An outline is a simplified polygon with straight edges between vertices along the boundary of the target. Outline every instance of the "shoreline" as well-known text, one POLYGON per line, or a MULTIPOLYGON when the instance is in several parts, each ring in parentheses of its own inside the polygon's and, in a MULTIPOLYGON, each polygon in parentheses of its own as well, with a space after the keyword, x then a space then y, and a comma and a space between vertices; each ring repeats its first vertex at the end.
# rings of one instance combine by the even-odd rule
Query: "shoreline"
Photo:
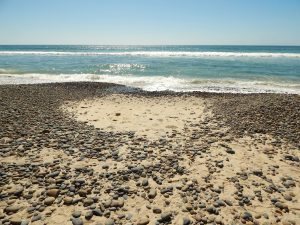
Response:
POLYGON ((0 221, 9 221, 19 225, 23 221, 30 221, 30 224, 146 224, 206 224, 210 223, 223 224, 235 223, 254 224, 296 224, 300 222, 300 160, 300 96, 291 94, 246 94, 210 93, 149 92, 109 83, 77 82, 71 83, 33 84, 27 85, 0 85, 0 145, 1 149, 0 170, 0 221))
POLYGON ((211 79, 207 78, 164 76, 136 76, 104 75, 88 73, 74 74, 52 74, 30 73, 17 74, 9 73, 5 74, 0 67, 0 85, 19 85, 40 84, 63 83, 84 83, 88 82, 93 83, 112 83, 118 85, 130 87, 150 92, 170 91, 178 93, 182 92, 186 93, 201 92, 213 93, 244 94, 262 94, 266 93, 283 94, 295 94, 300 95, 299 85, 292 80, 286 81, 281 79, 277 80, 264 79, 262 80, 248 80, 233 78, 213 78, 211 79))

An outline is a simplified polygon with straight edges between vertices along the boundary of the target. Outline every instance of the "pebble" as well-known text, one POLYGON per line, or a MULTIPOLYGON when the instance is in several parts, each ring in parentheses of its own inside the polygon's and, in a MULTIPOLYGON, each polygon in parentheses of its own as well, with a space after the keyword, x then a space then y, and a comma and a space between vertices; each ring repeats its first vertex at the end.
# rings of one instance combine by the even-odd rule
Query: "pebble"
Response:
POLYGON ((249 221, 253 221, 253 219, 252 214, 248 212, 244 212, 243 216, 242 217, 244 220, 249 221))
POLYGON ((84 198, 83 204, 85 207, 88 206, 92 205, 93 203, 94 205, 94 200, 91 198, 86 198, 85 200, 84 198))
POLYGON ((166 222, 171 221, 172 217, 172 213, 170 212, 164 212, 163 214, 162 212, 160 219, 157 221, 162 222, 166 222))
POLYGON ((153 208, 153 213, 158 214, 160 214, 162 211, 160 208, 154 207, 153 208))
POLYGON ((48 205, 52 205, 55 200, 55 198, 53 197, 48 197, 44 200, 44 204, 50 206, 48 205))
POLYGON ((83 225, 84 224, 81 218, 72 218, 71 220, 73 225, 83 225))
POLYGON ((150 221, 148 218, 144 217, 142 218, 141 218, 137 221, 137 225, 147 225, 150 221))
POLYGON ((150 199, 154 199, 156 197, 157 193, 158 192, 154 189, 150 189, 148 196, 150 199))
POLYGON ((51 197, 55 197, 55 198, 59 195, 59 191, 61 190, 58 189, 49 189, 51 190, 47 190, 47 195, 51 197))
POLYGON ((191 224, 191 220, 188 218, 184 218, 183 221, 183 223, 181 224, 186 225, 190 225, 191 224))
POLYGON ((94 214, 93 215, 93 211, 87 211, 85 215, 85 219, 87 220, 91 220, 94 214))
POLYGON ((63 200, 65 205, 71 205, 73 202, 73 198, 69 197, 65 197, 63 200))
POLYGON ((79 218, 81 216, 81 212, 79 211, 74 211, 72 214, 73 217, 75 218, 79 218))
POLYGON ((40 220, 42 219, 40 218, 42 218, 40 214, 36 215, 34 215, 31 220, 33 222, 40 220))
POLYGON ((112 219, 108 219, 105 221, 105 225, 114 225, 115 223, 112 219))
POLYGON ((11 213, 15 213, 19 211, 21 207, 17 205, 11 205, 13 206, 9 206, 4 209, 4 212, 8 213, 7 214, 11 213))

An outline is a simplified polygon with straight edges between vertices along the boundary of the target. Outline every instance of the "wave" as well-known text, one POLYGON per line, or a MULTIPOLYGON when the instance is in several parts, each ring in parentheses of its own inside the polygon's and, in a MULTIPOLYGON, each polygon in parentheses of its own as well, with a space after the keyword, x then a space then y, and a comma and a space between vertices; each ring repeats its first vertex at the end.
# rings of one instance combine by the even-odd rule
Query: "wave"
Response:
POLYGON ((124 52, 84 52, 50 51, 0 51, 0 55, 24 55, 59 56, 95 56, 99 55, 99 56, 103 55, 112 56, 133 56, 156 57, 194 57, 198 58, 205 57, 246 57, 267 58, 273 58, 271 57, 280 58, 300 58, 300 53, 280 53, 258 52, 186 52, 172 51, 174 52, 168 51, 146 51, 124 52))
POLYGON ((51 74, 39 74, 34 73, 30 74, 14 74, 16 75, 8 74, 0 74, 0 84, 25 84, 40 83, 63 82, 79 82, 83 81, 98 82, 104 82, 120 84, 142 89, 148 91, 163 91, 168 90, 178 92, 189 92, 196 91, 222 93, 279 93, 300 94, 300 84, 290 82, 270 81, 249 81, 234 79, 204 79, 180 78, 169 76, 170 77, 156 76, 131 76, 109 75, 83 74, 60 74, 55 75, 51 74))

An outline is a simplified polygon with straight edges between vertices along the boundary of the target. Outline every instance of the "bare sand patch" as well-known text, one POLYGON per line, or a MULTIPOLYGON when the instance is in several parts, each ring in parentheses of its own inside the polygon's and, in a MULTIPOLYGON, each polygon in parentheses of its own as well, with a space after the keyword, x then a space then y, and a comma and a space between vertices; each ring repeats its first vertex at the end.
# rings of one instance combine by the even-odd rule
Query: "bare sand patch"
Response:
POLYGON ((132 131, 139 135, 147 137, 147 138, 156 139, 169 133, 172 133, 173 130, 182 131, 188 122, 198 121, 202 119, 204 115, 205 101, 199 98, 189 97, 157 97, 151 98, 130 96, 119 94, 114 94, 105 97, 92 100, 83 100, 83 101, 65 105, 64 109, 74 114, 75 118, 80 121, 87 122, 95 127, 103 129, 107 131, 121 132, 124 131, 132 131))

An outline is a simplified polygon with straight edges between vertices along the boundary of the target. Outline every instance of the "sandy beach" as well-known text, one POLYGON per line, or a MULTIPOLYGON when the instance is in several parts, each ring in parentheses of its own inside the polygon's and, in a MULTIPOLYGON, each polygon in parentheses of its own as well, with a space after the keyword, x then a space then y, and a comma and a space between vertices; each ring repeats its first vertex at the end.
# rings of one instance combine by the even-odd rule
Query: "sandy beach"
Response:
POLYGON ((155 92, 148 92, 113 84, 85 82, 24 85, 0 85, 0 224, 73 224, 77 225, 86 224, 100 225, 127 224, 143 225, 150 224, 274 224, 295 225, 300 223, 300 96, 280 94, 234 94, 155 92))

